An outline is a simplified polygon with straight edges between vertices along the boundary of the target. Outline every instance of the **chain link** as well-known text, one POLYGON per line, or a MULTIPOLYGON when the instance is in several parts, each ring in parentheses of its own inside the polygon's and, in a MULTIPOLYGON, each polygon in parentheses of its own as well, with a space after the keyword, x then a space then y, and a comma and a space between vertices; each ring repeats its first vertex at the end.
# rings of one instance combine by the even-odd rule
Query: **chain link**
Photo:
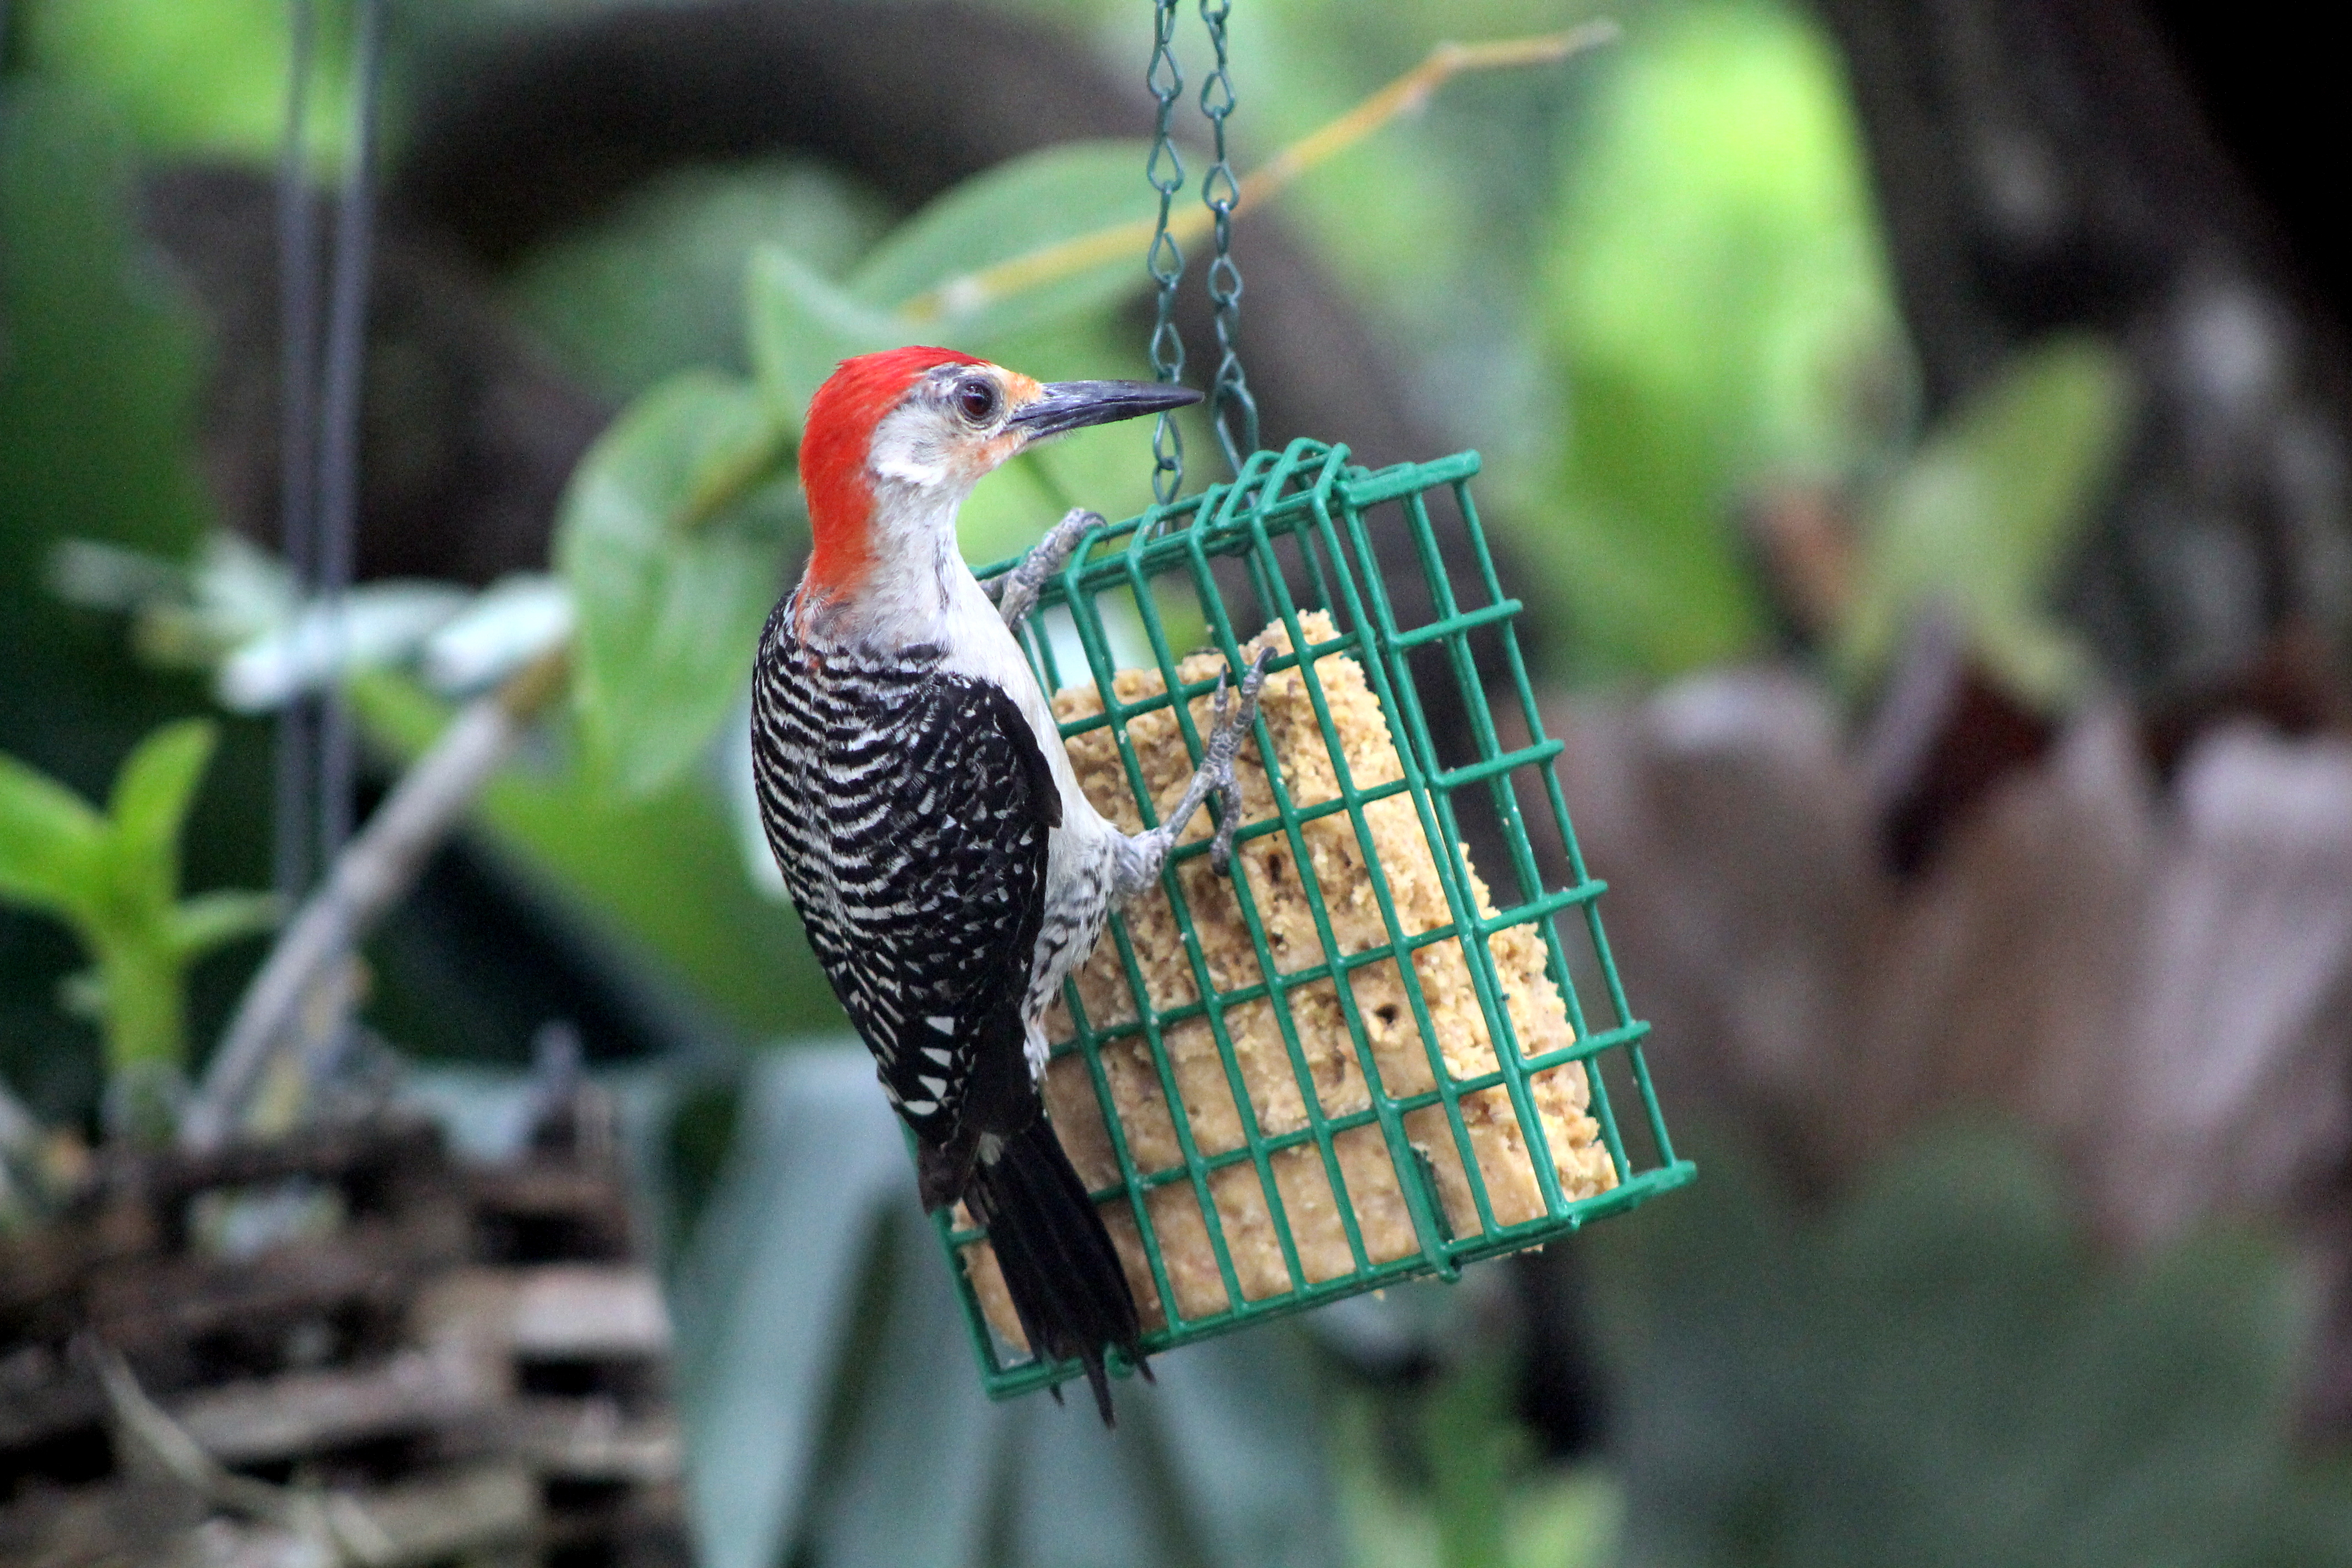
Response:
MULTIPOLYGON (((1158 288, 1156 321, 1150 342, 1150 356, 1158 382, 1171 384, 1181 382, 1184 364, 1183 342, 1173 318, 1178 289, 1184 267, 1183 254, 1169 227, 1174 196, 1184 184, 1184 170, 1171 136, 1172 117, 1184 83, 1172 47, 1179 0, 1157 0, 1156 42, 1145 79, 1158 104, 1155 144, 1147 167, 1147 178, 1160 196, 1158 226, 1147 256, 1147 267, 1158 288)), ((1181 434, 1171 414, 1161 414, 1153 433, 1153 492, 1159 505, 1173 501, 1181 490, 1183 462, 1181 434)))
POLYGON ((1234 340, 1244 281, 1230 251, 1232 219, 1240 191, 1228 160, 1225 121, 1237 104, 1228 70, 1226 26, 1233 0, 1200 0, 1200 11, 1213 45, 1215 66, 1202 84, 1199 103, 1213 132, 1213 162, 1203 177, 1202 197, 1213 217, 1214 256, 1206 276, 1213 310, 1219 363, 1209 390, 1208 413, 1231 470, 1237 476, 1246 457, 1259 447, 1258 411, 1248 387, 1234 340), (1240 437, 1237 441, 1233 423, 1238 415, 1240 437))
MULTIPOLYGON (((1213 160, 1203 178, 1202 197, 1213 218, 1214 255, 1207 277, 1220 359, 1209 387, 1207 411, 1227 464, 1236 475, 1259 442, 1258 411, 1245 378, 1235 339, 1244 281, 1230 249, 1232 220, 1241 193, 1228 159, 1226 121, 1237 104, 1229 72, 1227 28, 1233 0, 1200 0, 1199 9, 1213 47, 1215 66, 1201 85, 1199 106, 1212 126, 1213 160)), ((1184 85, 1173 48, 1179 0, 1156 0, 1155 44, 1145 79, 1158 104, 1155 140, 1146 175, 1160 199, 1157 226, 1147 254, 1147 268, 1157 286, 1157 314, 1148 349, 1157 380, 1172 384, 1183 379, 1184 346, 1174 319, 1177 294, 1186 261, 1170 226, 1174 197, 1183 185, 1185 172, 1171 134, 1175 109, 1184 85)), ((1181 432, 1171 415, 1162 414, 1155 424, 1153 491, 1159 504, 1171 504, 1182 490, 1183 459, 1181 432)))

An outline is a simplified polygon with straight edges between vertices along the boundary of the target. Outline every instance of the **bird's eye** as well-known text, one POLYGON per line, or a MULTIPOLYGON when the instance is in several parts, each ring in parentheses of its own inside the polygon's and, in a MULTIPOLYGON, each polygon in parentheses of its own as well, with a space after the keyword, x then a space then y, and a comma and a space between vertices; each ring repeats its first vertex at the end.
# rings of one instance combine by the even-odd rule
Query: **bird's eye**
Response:
POLYGON ((992 381, 975 377, 962 382, 955 393, 956 405, 964 418, 973 425, 984 425, 994 417, 1000 408, 1001 394, 992 381))

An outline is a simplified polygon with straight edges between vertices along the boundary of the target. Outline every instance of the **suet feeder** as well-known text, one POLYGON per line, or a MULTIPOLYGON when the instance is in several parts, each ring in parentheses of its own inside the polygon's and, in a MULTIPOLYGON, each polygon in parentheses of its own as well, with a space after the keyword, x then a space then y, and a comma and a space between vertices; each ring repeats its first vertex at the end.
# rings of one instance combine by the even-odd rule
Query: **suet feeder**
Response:
MULTIPOLYGON (((1160 892, 1120 912, 1047 1023, 1055 1046, 1047 1095, 1055 1124, 1123 1255, 1154 1352, 1420 1276, 1454 1279, 1465 1263, 1543 1244, 1691 1180, 1695 1167, 1675 1157, 1598 916, 1599 884, 1584 871, 1512 622, 1523 608, 1499 584, 1470 496, 1476 453, 1370 471, 1350 464, 1346 447, 1303 441, 1248 457, 1235 479, 1092 531, 1020 630, 1079 774, 1098 806, 1129 828, 1150 825, 1198 758, 1218 677, 1264 646, 1276 650, 1243 774, 1244 805, 1230 876, 1211 872, 1204 823, 1171 860, 1160 892), (1433 513, 1456 548, 1449 574, 1433 513)), ((1028 1356, 980 1232, 959 1209, 939 1218, 989 1393, 1009 1397, 1079 1373, 1028 1356)))

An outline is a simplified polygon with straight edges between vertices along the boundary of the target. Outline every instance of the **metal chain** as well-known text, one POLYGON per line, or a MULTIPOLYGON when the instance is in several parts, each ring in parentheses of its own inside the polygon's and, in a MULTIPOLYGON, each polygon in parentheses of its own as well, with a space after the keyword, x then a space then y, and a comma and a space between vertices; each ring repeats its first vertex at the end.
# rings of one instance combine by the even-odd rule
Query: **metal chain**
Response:
MULTIPOLYGON (((1173 199, 1184 182, 1184 170, 1171 136, 1172 113, 1184 84, 1171 47, 1177 17, 1177 0, 1158 0, 1155 45, 1145 79, 1158 104, 1155 144, 1147 167, 1147 177, 1160 197, 1157 230, 1147 254, 1147 268, 1158 287, 1157 319, 1150 342, 1150 355, 1158 381, 1172 384, 1181 380, 1184 362, 1183 344, 1174 321, 1176 296, 1185 261, 1169 226, 1173 199)), ((1151 482, 1156 500, 1163 506, 1174 500, 1181 489, 1183 460, 1181 435, 1171 415, 1163 413, 1156 422, 1153 437, 1154 469, 1151 482)))
POLYGON ((1234 339, 1244 282, 1230 252, 1232 219, 1240 191, 1227 158, 1226 120, 1237 103, 1228 71, 1226 25, 1233 0, 1200 0, 1200 11, 1214 47, 1215 67, 1203 82, 1199 103, 1213 132, 1213 162, 1203 178, 1202 197, 1213 216, 1214 255, 1207 274, 1220 360, 1209 391, 1208 414, 1230 468, 1237 477, 1245 458, 1259 447, 1258 415, 1234 339), (1233 421, 1239 415, 1241 437, 1237 442, 1233 421))

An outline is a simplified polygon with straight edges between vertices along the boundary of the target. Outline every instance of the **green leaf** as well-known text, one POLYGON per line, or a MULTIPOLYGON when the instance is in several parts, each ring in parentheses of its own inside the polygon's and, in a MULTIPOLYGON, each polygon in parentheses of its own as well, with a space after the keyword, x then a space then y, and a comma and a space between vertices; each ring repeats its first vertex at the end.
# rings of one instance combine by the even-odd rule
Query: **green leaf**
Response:
POLYGON ((1042 285, 990 299, 976 294, 971 275, 997 263, 1114 226, 1154 217, 1158 200, 1143 176, 1151 146, 1142 141, 1066 142, 1010 160, 953 187, 895 230, 865 258, 846 280, 847 292, 868 305, 899 310, 919 296, 940 295, 939 313, 912 320, 911 330, 927 340, 965 346, 1105 310, 1144 287, 1149 278, 1139 246, 1042 285))
POLYGON ((772 468, 780 434, 765 402, 743 383, 691 372, 662 384, 628 410, 591 450, 573 476, 559 516, 556 560, 578 609, 573 689, 583 740, 597 774, 625 795, 647 795, 677 777, 701 752, 733 705, 748 674, 758 633, 779 592, 784 487, 758 483, 772 468))
POLYGON ((1141 175, 1150 146, 1138 141, 1066 143, 1009 161, 956 186, 887 235, 845 280, 836 283, 788 249, 770 245, 754 252, 746 279, 751 360, 763 388, 795 428, 810 396, 842 359, 917 341, 985 353, 1015 337, 1097 316, 1147 282, 1139 246, 1034 287, 987 298, 979 293, 972 275, 992 265, 1069 238, 1151 216, 1156 201, 1141 175))
POLYGON ((176 907, 182 824, 218 737, 210 721, 186 720, 164 725, 140 742, 119 770, 111 795, 111 817, 101 816, 67 790, 11 759, 0 757, 0 891, 43 906, 68 920, 94 962, 91 969, 70 978, 61 991, 62 1003, 103 1023, 110 1071, 139 1064, 180 1065, 185 1052, 185 968, 195 952, 255 927, 254 905, 274 910, 274 901, 254 895, 215 893, 176 907))
POLYGON ((284 903, 274 894, 218 889, 181 901, 171 916, 169 936, 173 950, 184 958, 194 958, 233 941, 273 929, 284 916, 284 903))
POLYGON ((177 558, 198 544, 209 509, 195 468, 190 414, 202 374, 203 341, 196 318, 136 226, 131 151, 112 122, 83 96, 16 75, 0 104, 0 301, 5 301, 5 353, 0 353, 0 590, 26 601, 9 615, 50 620, 41 577, 51 546, 76 534, 177 558))
MULTIPOLYGON (((121 110, 147 146, 164 152, 228 153, 265 164, 276 154, 283 133, 284 89, 291 58, 286 6, 273 0, 51 0, 27 6, 25 37, 30 60, 44 76, 101 91, 121 110)), ((331 171, 341 162, 348 142, 350 78, 346 27, 340 8, 327 7, 314 62, 309 139, 317 167, 331 171)))
POLYGON ((1900 328, 1871 206, 1864 153, 1833 43, 1794 7, 1706 4, 1656 9, 1591 68, 1601 79, 1567 161, 1544 307, 1555 363, 1565 382, 1568 420, 1552 493, 1533 500, 1521 542, 1573 612, 1582 657, 1594 668, 1670 674, 1741 655, 1757 646, 1766 624, 1733 520, 1743 489, 1769 474, 1839 475, 1881 458, 1892 420, 1864 417, 1873 387, 1905 385, 1900 328))
MULTIPOLYGON (((739 1111, 734 1151, 677 1272, 680 1394, 689 1416, 688 1503, 701 1529, 704 1560, 719 1568, 751 1568, 785 1561, 826 1436, 825 1405, 836 1383, 841 1344, 858 1323, 860 1276, 880 1220, 906 1185, 907 1158, 887 1111, 871 1088, 871 1065, 848 1050, 808 1050, 760 1060, 739 1111), (795 1325, 789 1334, 771 1331, 778 1322, 795 1325)), ((969 1381, 957 1393, 988 1427, 1003 1425, 969 1381)), ((949 1332, 934 1340, 934 1366, 965 1348, 949 1332)), ((926 1476, 946 1490, 966 1478, 926 1476)), ((916 1215, 901 1208, 902 1222, 919 1228, 916 1215)), ((929 1267, 944 1274, 935 1252, 929 1267)))
POLYGON ((826 276, 837 276, 887 229, 893 217, 878 198, 836 167, 808 156, 788 155, 722 165, 692 165, 653 177, 634 188, 593 220, 530 249, 506 280, 503 289, 538 336, 618 404, 640 395, 670 374, 698 365, 745 373, 745 279, 751 255, 762 245, 780 244, 826 276))
POLYGON ((125 762, 117 776, 110 800, 118 898, 137 899, 145 909, 168 910, 177 892, 179 835, 198 784, 217 742, 217 727, 206 720, 191 719, 166 725, 142 741, 125 762))
POLYGON ((71 791, 15 759, 0 753, 0 895, 58 913, 86 919, 103 897, 108 830, 104 818, 71 791))
MULTIPOLYGON (((883 1211, 880 1266, 892 1288, 878 1335, 869 1329, 836 1342, 842 1377, 863 1361, 872 1371, 856 1378, 851 1428, 839 1436, 826 1434, 825 1467, 811 1478, 804 1530, 814 1549, 786 1555, 775 1549, 785 1521, 779 1517, 763 1540, 745 1542, 762 1552, 754 1562, 801 1561, 841 1568, 886 1563, 979 1564, 1010 1428, 1018 1425, 1014 1408, 992 1404, 970 1369, 950 1360, 970 1340, 959 1302, 943 1277, 935 1232, 902 1207, 894 1220, 883 1211)), ((815 1413, 777 1408, 766 1432, 748 1431, 761 1462, 785 1453, 791 1421, 815 1413)), ((861 1083, 840 1106, 845 1124, 872 1126, 861 1083)), ((737 1315, 752 1319, 773 1305, 746 1296, 737 1315)), ((812 1172, 787 1173, 770 1212, 794 1196, 793 1176, 812 1172)), ((752 1135, 772 1138, 790 1126, 772 1114, 752 1135)), ((740 1510, 721 1500, 719 1530, 732 1531, 740 1510)), ((792 1237, 809 1224, 804 1215, 793 1217, 792 1237)), ((885 1204, 901 1203, 900 1189, 887 1192, 885 1204)), ((892 1188, 901 1180, 893 1168, 885 1178, 892 1188)))
POLYGON ((843 359, 908 342, 906 323, 851 295, 789 251, 772 244, 755 249, 745 277, 749 345, 756 379, 777 416, 796 436, 810 398, 843 359))
POLYGON ((1423 1461, 1430 1475, 1443 1560, 1460 1568, 1502 1564, 1505 1552, 1506 1506, 1514 1472, 1524 1468, 1530 1439, 1514 1417, 1512 1369, 1504 1358, 1491 1354, 1472 1357, 1423 1391, 1419 1423, 1423 1461))
POLYGON ((1118 1430, 1108 1439, 1082 1400, 991 1402, 981 1386, 950 1263, 916 1203, 902 1131, 875 1088, 870 1053, 850 1039, 751 1058, 724 1171, 671 1277, 690 1510, 709 1568, 764 1568, 786 1561, 832 1568, 868 1564, 1118 1564, 1120 1568, 1254 1568, 1260 1564, 1326 1565, 1337 1562, 1316 1362, 1304 1337, 1277 1327, 1189 1348, 1160 1363, 1157 1384, 1125 1379, 1117 1387, 1118 1430))
POLYGON ((63 977, 58 984, 57 1001, 60 1011, 101 1027, 106 1024, 107 991, 102 973, 94 967, 75 972, 63 977))
POLYGON ((1842 639, 1843 666, 1852 677, 1867 678, 1889 658, 1907 618, 1937 601, 1961 617, 1978 651, 2023 696, 2053 702, 2079 685, 2089 668, 2087 658, 2046 608, 2059 571, 2085 528, 2119 458, 2133 396, 2130 374, 2119 352, 2097 340, 2069 335, 2021 353, 2000 378, 1953 413, 1888 485, 1868 521, 1861 590, 1842 639))
POLYGON ((1614 1548, 1622 1509, 1622 1493, 1610 1474, 1593 1466, 1547 1476, 1520 1492, 1513 1512, 1509 1560, 1519 1568, 1600 1568, 1617 1560, 1614 1548))

